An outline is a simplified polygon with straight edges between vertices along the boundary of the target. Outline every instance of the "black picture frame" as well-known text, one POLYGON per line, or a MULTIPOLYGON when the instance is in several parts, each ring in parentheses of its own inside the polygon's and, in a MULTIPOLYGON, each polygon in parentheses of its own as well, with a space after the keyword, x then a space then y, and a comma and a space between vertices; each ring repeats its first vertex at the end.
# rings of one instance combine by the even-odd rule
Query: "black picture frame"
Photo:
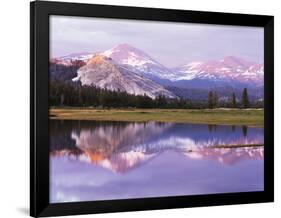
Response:
POLYGON ((145 8, 137 7, 111 6, 87 4, 54 2, 34 1, 30 5, 30 104, 30 215, 34 217, 98 213, 128 211, 150 210, 159 209, 238 204, 268 202, 274 202, 274 110, 273 103, 274 85, 273 81, 274 77, 274 17, 272 16, 225 13, 178 10, 145 8), (67 203, 61 203, 49 204, 49 155, 48 104, 48 93, 49 43, 49 15, 64 15, 88 17, 96 17, 126 19, 178 22, 247 26, 264 27, 264 88, 265 104, 264 109, 265 113, 264 122, 264 139, 265 143, 264 150, 264 191, 236 193, 214 194, 190 196, 162 197, 135 199, 98 201, 67 203))

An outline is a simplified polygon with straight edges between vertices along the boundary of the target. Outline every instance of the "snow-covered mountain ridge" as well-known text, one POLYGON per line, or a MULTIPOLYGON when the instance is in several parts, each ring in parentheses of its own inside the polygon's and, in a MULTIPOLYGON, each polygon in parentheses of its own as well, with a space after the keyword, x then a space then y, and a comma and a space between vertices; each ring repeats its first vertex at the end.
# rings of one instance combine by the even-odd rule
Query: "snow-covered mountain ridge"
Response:
MULTIPOLYGON (((257 63, 233 56, 227 56, 220 60, 202 61, 191 62, 172 69, 166 67, 160 63, 143 51, 128 44, 124 43, 116 46, 99 54, 111 58, 119 64, 124 65, 129 69, 141 75, 143 75, 149 78, 157 78, 174 82, 176 81, 200 79, 204 80, 228 82, 251 83, 252 85, 263 86, 263 81, 264 69, 263 64, 257 63)), ((68 55, 54 59, 57 63, 61 64, 70 65, 72 61, 79 60, 87 62, 95 54, 83 52, 85 53, 77 53, 68 55)))

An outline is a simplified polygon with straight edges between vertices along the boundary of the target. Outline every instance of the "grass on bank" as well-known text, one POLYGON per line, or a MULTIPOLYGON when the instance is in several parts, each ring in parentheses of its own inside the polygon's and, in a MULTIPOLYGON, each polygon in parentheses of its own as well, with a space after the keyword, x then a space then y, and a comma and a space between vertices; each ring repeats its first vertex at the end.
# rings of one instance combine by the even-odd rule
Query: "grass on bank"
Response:
POLYGON ((151 121, 166 122, 187 123, 210 124, 235 125, 239 125, 256 126, 262 127, 264 119, 264 109, 104 109, 82 108, 51 108, 49 112, 51 119, 81 120, 115 121, 123 121, 140 122, 151 121))

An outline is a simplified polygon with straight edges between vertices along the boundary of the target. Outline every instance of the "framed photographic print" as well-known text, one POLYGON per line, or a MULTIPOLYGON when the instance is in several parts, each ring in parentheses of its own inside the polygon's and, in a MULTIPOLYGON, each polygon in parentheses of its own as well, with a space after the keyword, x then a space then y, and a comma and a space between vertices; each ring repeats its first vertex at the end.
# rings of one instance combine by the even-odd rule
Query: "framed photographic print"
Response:
POLYGON ((273 17, 269 16, 130 7, 36 1, 30 4, 31 88, 31 159, 30 210, 31 216, 48 216, 176 208, 266 202, 272 202, 274 198, 273 151, 273 78, 274 63, 273 40, 273 17))

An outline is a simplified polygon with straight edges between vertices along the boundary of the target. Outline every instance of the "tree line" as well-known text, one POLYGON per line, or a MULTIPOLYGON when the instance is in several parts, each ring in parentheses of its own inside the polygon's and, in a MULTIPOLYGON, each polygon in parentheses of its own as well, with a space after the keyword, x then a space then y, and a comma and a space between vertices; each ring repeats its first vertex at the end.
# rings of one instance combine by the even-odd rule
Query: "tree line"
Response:
POLYGON ((129 94, 124 91, 113 91, 92 86, 82 85, 78 82, 55 80, 51 79, 49 86, 49 102, 50 106, 90 107, 111 108, 166 108, 199 109, 223 107, 238 108, 259 107, 263 107, 262 103, 250 103, 247 92, 247 89, 244 89, 241 102, 238 102, 234 92, 230 101, 219 101, 219 97, 216 92, 210 91, 208 95, 208 99, 199 101, 180 98, 171 99, 159 94, 154 100, 146 95, 137 95, 129 94))
MULTIPOLYGON (((253 102, 251 106, 250 102, 247 89, 248 88, 244 88, 242 92, 242 98, 240 102, 237 101, 236 94, 233 92, 229 101, 227 102, 223 102, 224 104, 224 106, 234 108, 240 108, 259 107, 263 107, 263 102, 253 102)), ((214 91, 209 91, 208 96, 208 108, 212 109, 217 107, 221 107, 222 105, 223 104, 219 102, 217 93, 214 91)))

